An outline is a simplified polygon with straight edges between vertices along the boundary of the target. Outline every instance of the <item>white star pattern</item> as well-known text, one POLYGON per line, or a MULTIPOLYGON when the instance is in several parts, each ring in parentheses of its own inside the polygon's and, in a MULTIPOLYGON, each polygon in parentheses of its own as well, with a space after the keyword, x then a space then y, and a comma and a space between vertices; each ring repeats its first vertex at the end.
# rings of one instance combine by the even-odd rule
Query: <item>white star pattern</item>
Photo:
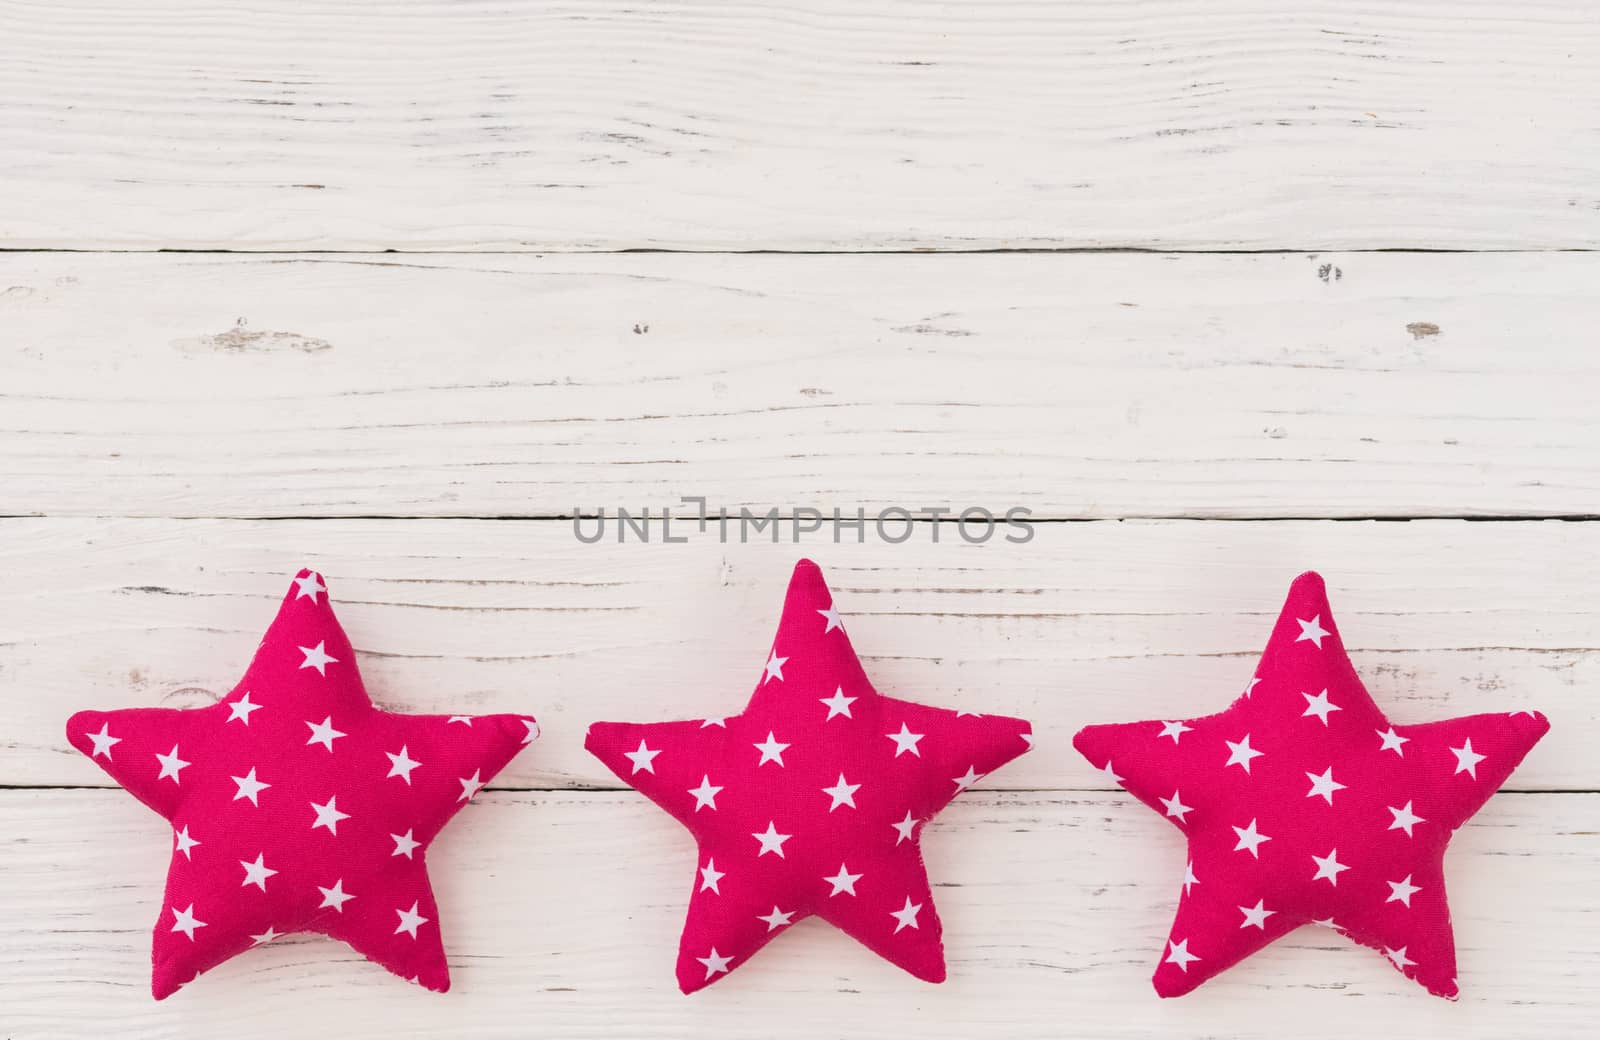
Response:
POLYGON ((1301 632, 1294 642, 1307 641, 1312 641, 1319 650, 1322 648, 1322 639, 1331 634, 1328 630, 1323 629, 1320 625, 1320 614, 1315 616, 1309 621, 1302 619, 1296 619, 1301 628, 1301 632))
POLYGON ((1259 846, 1264 842, 1271 840, 1268 836, 1260 834, 1257 829, 1257 819, 1252 819, 1247 827, 1242 828, 1234 826, 1238 842, 1233 851, 1249 851, 1254 858, 1259 859, 1259 846))
POLYGON ((1250 734, 1246 733, 1238 743, 1231 741, 1223 741, 1229 749, 1229 757, 1223 766, 1240 765, 1247 774, 1251 771, 1251 761, 1255 758, 1263 756, 1263 752, 1253 749, 1250 744, 1250 734))
POLYGON ((643 771, 651 773, 655 772, 653 764, 654 758, 661 753, 660 749, 653 750, 648 748, 645 741, 641 739, 638 749, 632 752, 627 752, 626 756, 632 764, 632 773, 643 771))
POLYGON ((487 783, 481 779, 481 769, 474 771, 471 777, 457 778, 462 790, 457 800, 462 802, 467 801, 476 795, 487 783))
POLYGON ((765 675, 762 685, 775 678, 781 682, 783 679, 782 668, 789 658, 779 657, 774 649, 765 667, 765 675))
POLYGON ((259 806, 258 798, 261 791, 268 789, 273 785, 258 780, 256 776, 257 770, 253 767, 245 777, 231 777, 232 781, 238 786, 232 800, 236 801, 242 798, 248 798, 253 805, 259 806))
POLYGON ((333 752, 333 741, 338 738, 348 735, 334 728, 331 723, 331 716, 327 716, 320 724, 307 721, 305 724, 312 730, 310 738, 306 741, 307 745, 318 743, 322 744, 329 752, 333 752))
POLYGON ((1337 888, 1338 874, 1350 868, 1337 860, 1337 850, 1333 849, 1327 857, 1311 856, 1317 865, 1317 870, 1312 880, 1327 880, 1337 888))
POLYGON ((409 750, 407 745, 403 745, 399 753, 384 752, 390 760, 391 768, 385 779, 398 777, 403 779, 407 785, 411 785, 411 772, 419 767, 421 763, 409 757, 409 750))
POLYGON ((757 766, 763 765, 769 762, 774 762, 780 767, 784 766, 782 755, 784 751, 792 746, 787 743, 782 743, 777 741, 773 732, 769 731, 765 741, 756 743, 752 745, 762 754, 757 766))
POLYGON ((258 946, 271 942, 277 938, 281 937, 282 933, 278 933, 270 925, 266 932, 249 936, 253 946, 258 946))
POLYGON ((1397 949, 1385 948, 1383 952, 1384 956, 1389 959, 1394 966, 1403 972, 1408 967, 1413 967, 1416 963, 1407 956, 1407 947, 1403 946, 1397 949))
POLYGON ((716 727, 726 729, 726 723, 728 716, 716 716, 706 718, 702 720, 700 728, 704 729, 712 727, 716 727))
POLYGON ((914 829, 918 821, 914 818, 908 809, 902 821, 890 825, 897 833, 896 843, 897 846, 903 842, 912 838, 914 829))
POLYGON ((776 830, 773 822, 769 821, 768 829, 763 833, 755 833, 751 835, 760 843, 760 850, 757 854, 758 858, 769 853, 774 853, 780 858, 784 858, 783 846, 793 835, 779 834, 776 830))
POLYGON ((837 716, 851 717, 850 705, 860 698, 843 696, 842 687, 837 687, 832 697, 819 699, 821 703, 827 706, 829 710, 826 719, 830 720, 837 716))
POLYGON ((1199 880, 1194 872, 1192 860, 1187 862, 1185 876, 1183 883, 1184 895, 1189 895, 1193 885, 1198 884, 1199 880))
POLYGON ((417 938, 417 930, 421 925, 426 924, 429 920, 418 913, 419 902, 414 902, 410 910, 396 910, 399 920, 399 924, 394 933, 397 935, 404 932, 410 935, 413 939, 417 938))
POLYGON ((175 830, 175 852, 182 852, 186 858, 192 861, 191 849, 203 844, 190 836, 188 826, 186 825, 180 830, 175 830))
POLYGON ((344 819, 348 819, 349 815, 337 810, 335 796, 330 796, 326 804, 310 803, 316 814, 316 819, 312 826, 313 830, 320 827, 324 827, 332 834, 337 834, 337 824, 344 819))
POLYGON ((703 775, 700 787, 688 789, 688 793, 696 799, 695 812, 705 807, 716 811, 715 797, 725 789, 721 786, 715 786, 710 784, 708 775, 703 775))
POLYGON ((329 908, 342 913, 344 903, 354 898, 352 894, 344 892, 342 885, 342 879, 337 879, 332 887, 326 888, 316 886, 324 899, 318 909, 329 908))
POLYGON ((1385 902, 1400 902, 1409 909, 1411 905, 1411 897, 1417 892, 1421 891, 1420 887, 1411 884, 1412 875, 1408 874, 1405 878, 1397 882, 1392 881, 1386 882, 1391 887, 1391 893, 1385 902))
POLYGON ((888 738, 896 742, 895 758, 908 751, 916 756, 921 757, 918 743, 924 738, 924 734, 915 734, 910 732, 906 724, 903 722, 898 733, 887 734, 888 738))
POLYGON ((823 616, 826 620, 824 634, 836 630, 842 630, 842 626, 838 612, 835 606, 831 605, 825 609, 817 609, 817 613, 823 616))
POLYGON ((277 870, 267 868, 264 864, 264 854, 258 854, 254 862, 239 861, 245 872, 245 877, 240 886, 256 885, 262 892, 266 892, 266 883, 267 879, 277 874, 277 870))
POLYGON ((452 715, 447 718, 447 724, 461 724, 470 727, 474 724, 471 716, 463 715, 452 715))
POLYGON ((779 928, 787 926, 792 923, 795 912, 784 912, 775 904, 772 911, 769 915, 758 915, 757 919, 767 924, 769 933, 779 928))
POLYGON ((914 904, 908 896, 902 909, 898 911, 891 911, 890 915, 897 921, 894 931, 897 935, 902 929, 909 927, 914 929, 918 928, 917 916, 922 908, 922 904, 914 904))
POLYGON ((155 754, 160 764, 160 772, 157 779, 171 778, 175 784, 181 784, 179 773, 192 763, 180 759, 178 753, 178 745, 174 744, 172 750, 167 755, 155 754))
POLYGON ((1120 785, 1124 778, 1116 774, 1113 769, 1112 762, 1108 759, 1105 765, 1101 771, 1104 775, 1111 783, 1120 785))
POLYGON ((833 800, 828 810, 831 812, 842 805, 855 809, 854 793, 861 788, 861 784, 849 784, 843 773, 840 773, 838 779, 833 787, 821 789, 833 800))
POLYGON ((1240 924, 1240 928, 1255 927, 1264 931, 1266 926, 1266 919, 1277 912, 1264 908, 1264 900, 1259 900, 1254 907, 1237 907, 1244 915, 1244 921, 1240 924))
POLYGON ((1331 712, 1342 710, 1338 705, 1332 704, 1329 700, 1329 693, 1328 689, 1324 689, 1314 697, 1307 693, 1300 694, 1307 700, 1307 706, 1301 717, 1316 716, 1325 726, 1329 725, 1329 716, 1331 712))
POLYGON ((325 641, 319 641, 315 647, 297 647, 304 656, 304 661, 300 664, 300 669, 311 668, 316 668, 321 676, 326 677, 326 665, 334 663, 338 663, 338 659, 331 657, 325 653, 325 641))
POLYGON ((261 705, 252 703, 250 691, 246 691, 239 699, 228 704, 230 713, 228 721, 241 721, 248 727, 250 720, 250 715, 255 711, 260 709, 261 705))
POLYGON ((732 958, 720 956, 714 946, 710 951, 708 957, 695 959, 706 968, 706 980, 711 979, 715 974, 728 972, 732 958))
POLYGON ((413 858, 413 853, 421 844, 412 838, 414 829, 408 829, 405 835, 390 834, 391 839, 395 842, 395 848, 391 856, 403 855, 409 859, 413 858))
POLYGON ((1170 799, 1160 799, 1164 806, 1166 816, 1177 819, 1181 823, 1186 823, 1186 814, 1192 811, 1192 807, 1183 805, 1180 799, 1180 791, 1175 791, 1170 799))
POLYGON ((1416 824, 1426 822, 1426 820, 1414 814, 1412 810, 1413 802, 1408 800, 1403 808, 1387 807, 1393 816, 1393 822, 1389 825, 1388 830, 1403 829, 1409 838, 1413 835, 1413 829, 1416 824))
POLYGON ((708 859, 706 866, 700 868, 701 882, 698 892, 710 891, 716 894, 721 894, 718 885, 721 879, 726 876, 726 872, 719 871, 715 868, 714 859, 708 859))
POLYGON ((1188 951, 1188 939, 1179 942, 1169 941, 1170 951, 1165 963, 1175 964, 1180 970, 1187 972, 1188 964, 1201 959, 1188 951))
POLYGON ((1334 780, 1332 774, 1333 770, 1331 766, 1321 774, 1306 773, 1306 777, 1312 782, 1312 786, 1306 797, 1323 797, 1328 805, 1332 805, 1334 792, 1347 789, 1347 785, 1341 784, 1334 780))
POLYGON ((957 794, 964 792, 981 779, 981 775, 976 773, 974 767, 969 765, 966 771, 962 776, 953 778, 952 779, 957 788, 957 794))
POLYGON ((88 738, 93 742, 93 749, 90 757, 104 755, 108 760, 112 760, 112 749, 114 745, 121 742, 121 738, 109 735, 109 723, 104 723, 99 732, 88 734, 88 738))
POLYGON ((326 591, 326 587, 320 583, 318 574, 309 573, 305 576, 293 579, 294 584, 298 586, 296 600, 308 597, 312 599, 313 605, 317 604, 318 594, 326 591))
POLYGON ((526 730, 525 734, 521 740, 521 744, 525 745, 529 744, 540 735, 541 731, 537 721, 530 719, 522 720, 526 730))
POLYGON ((832 886, 831 896, 842 894, 856 895, 855 884, 865 875, 861 874, 850 874, 845 864, 841 864, 839 871, 835 876, 823 878, 832 886))
POLYGON ((1464 741, 1463 747, 1449 749, 1456 757, 1457 762, 1454 774, 1465 772, 1474 779, 1476 779, 1476 768, 1478 764, 1485 760, 1487 756, 1476 753, 1472 747, 1470 737, 1464 741))
POLYGON ((1191 727, 1187 726, 1181 721, 1162 722, 1162 730, 1157 736, 1170 738, 1175 745, 1179 744, 1181 735, 1186 732, 1192 731, 1191 727))
POLYGON ((188 936, 190 942, 195 942, 195 928, 205 928, 205 923, 195 919, 195 905, 190 902, 189 909, 183 910, 173 907, 173 931, 180 931, 188 936))
POLYGON ((1410 738, 1399 735, 1392 726, 1386 731, 1376 731, 1381 741, 1380 751, 1393 751, 1400 757, 1404 757, 1403 745, 1408 742, 1410 738))

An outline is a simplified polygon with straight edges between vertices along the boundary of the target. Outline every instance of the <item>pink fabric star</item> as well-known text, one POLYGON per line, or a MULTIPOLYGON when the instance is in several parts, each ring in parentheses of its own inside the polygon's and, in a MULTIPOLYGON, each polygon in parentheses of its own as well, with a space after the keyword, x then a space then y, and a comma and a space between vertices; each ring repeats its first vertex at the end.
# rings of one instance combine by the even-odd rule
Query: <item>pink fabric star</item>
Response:
POLYGON ((1073 740, 1082 755, 1187 834, 1190 862, 1171 933, 1152 980, 1161 996, 1182 995, 1281 936, 1309 922, 1329 927, 1385 954, 1391 964, 1438 996, 1457 994, 1455 953, 1441 865, 1450 836, 1485 803, 1550 727, 1539 713, 1485 714, 1411 726, 1393 726, 1366 692, 1346 654, 1319 574, 1297 577, 1247 692, 1220 714, 1176 722, 1165 720, 1086 727, 1073 740))
POLYGON ((1031 726, 1021 719, 944 710, 882 696, 872 688, 843 629, 818 567, 804 559, 795 568, 775 641, 746 710, 725 718, 649 724, 597 723, 589 731, 587 747, 619 776, 686 825, 700 848, 677 963, 677 981, 685 993, 700 989, 741 965, 773 937, 815 913, 920 979, 936 982, 945 979, 942 933, 919 848, 920 829, 958 793, 1031 747, 1031 726))
POLYGON ((447 821, 539 732, 531 716, 481 715, 452 726, 443 716, 401 715, 372 705, 359 678, 354 652, 335 617, 319 575, 301 570, 242 680, 223 701, 205 708, 184 710, 149 708, 77 713, 67 723, 67 739, 127 790, 173 824, 174 846, 162 908, 153 933, 152 994, 160 1000, 208 969, 246 950, 296 931, 321 932, 345 942, 386 969, 438 992, 450 987, 436 905, 426 872, 425 850, 447 821))

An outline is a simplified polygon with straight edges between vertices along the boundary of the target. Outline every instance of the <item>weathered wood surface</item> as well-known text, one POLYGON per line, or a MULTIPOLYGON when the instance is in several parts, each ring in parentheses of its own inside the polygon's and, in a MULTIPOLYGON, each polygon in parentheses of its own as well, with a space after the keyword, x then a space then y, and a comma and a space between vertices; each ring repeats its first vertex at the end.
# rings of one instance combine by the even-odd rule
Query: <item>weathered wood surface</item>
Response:
POLYGON ((667 507, 686 494, 753 509, 1021 506, 1042 517, 1600 515, 1600 415, 1597 411, 1600 255, 744 257, 713 256, 268 258, 27 254, 0 257, 0 340, 6 351, 0 394, 0 514, 207 516, 568 516, 576 509, 667 507))
POLYGON ((0 6, 0 139, 7 183, 0 195, 0 245, 31 248, 854 249, 1068 247, 1241 248, 1591 248, 1600 242, 1600 22, 1588 0, 1314 0, 1288 5, 1244 0, 953 4, 908 0, 793 0, 777 5, 690 0, 644 5, 613 0, 483 2, 326 0, 113 3, 76 0, 0 6))
POLYGON ((1293 575, 1314 566, 1329 578, 1332 603, 1358 668, 1378 701, 1401 723, 1530 706, 1549 713, 1555 728, 1510 782, 1520 789, 1600 789, 1600 765, 1589 750, 1600 713, 1600 621, 1592 590, 1600 583, 1600 525, 1553 522, 1140 522, 1037 525, 1028 544, 965 545, 947 528, 936 546, 926 526, 907 544, 721 544, 710 534, 680 545, 580 544, 561 521, 205 521, 50 519, 0 521, 5 582, 0 584, 0 710, 8 721, 0 784, 106 785, 105 775, 65 745, 61 724, 77 707, 203 706, 233 687, 301 563, 323 571, 374 698, 399 710, 442 713, 526 710, 540 717, 545 735, 501 775, 501 787, 617 786, 615 778, 581 748, 591 721, 696 718, 740 709, 760 675, 793 561, 804 552, 821 562, 853 641, 879 690, 933 703, 1031 718, 1040 746, 989 781, 1007 789, 1105 788, 1105 781, 1070 749, 1071 733, 1088 722, 1203 715, 1225 707, 1248 680, 1293 575))
POLYGON ((639 796, 624 792, 486 793, 447 830, 429 857, 455 986, 445 997, 416 990, 325 938, 289 939, 238 957, 159 1005, 148 996, 149 930, 157 914, 170 835, 159 819, 117 791, 0 791, 0 849, 7 879, 0 889, 0 964, 5 974, 0 1029, 6 1036, 233 1037, 329 1036, 352 1037, 796 1037, 1002 1036, 1019 1038, 1192 1036, 1341 1038, 1380 1024, 1384 1038, 1586 1036, 1600 1010, 1592 979, 1600 969, 1600 841, 1593 826, 1600 795, 1502 794, 1457 835, 1448 858, 1463 998, 1456 1004, 1424 996, 1377 955, 1321 930, 1306 928, 1179 1001, 1158 1001, 1147 982, 1167 930, 1184 863, 1181 835, 1124 794, 1010 794, 979 789, 960 799, 927 829, 924 842, 946 936, 951 979, 937 988, 914 981, 820 922, 806 921, 712 989, 688 999, 678 994, 670 972, 695 855, 685 832, 639 796))

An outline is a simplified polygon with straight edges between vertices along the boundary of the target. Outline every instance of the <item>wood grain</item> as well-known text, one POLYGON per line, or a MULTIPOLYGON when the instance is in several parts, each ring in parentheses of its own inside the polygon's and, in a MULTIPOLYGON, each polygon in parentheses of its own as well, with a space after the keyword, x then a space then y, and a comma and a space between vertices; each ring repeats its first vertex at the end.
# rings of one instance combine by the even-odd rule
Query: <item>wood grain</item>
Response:
POLYGON ((613 0, 375 3, 360 0, 72 2, 10 2, 0 9, 0 129, 7 169, 0 205, 0 242, 11 247, 103 248, 608 250, 641 247, 698 249, 1245 248, 1593 248, 1600 239, 1600 27, 1587 0, 1309 0, 1289 6, 1244 0, 953 4, 911 0, 790 0, 778 5, 695 0, 643 5, 613 0))
POLYGON ((1037 518, 1600 515, 1600 420, 1597 409, 1600 255, 673 257, 280 258, 0 255, 0 343, 7 344, 0 396, 0 514, 207 516, 561 516, 620 507, 660 510, 691 494, 734 509, 986 507, 1028 507, 1037 518))
POLYGON ((907 544, 720 544, 712 532, 679 545, 580 544, 560 521, 243 521, 48 519, 0 521, 0 714, 7 719, 0 784, 107 785, 106 776, 65 744, 62 723, 78 707, 203 706, 233 687, 300 564, 323 571, 373 697, 396 710, 437 713, 523 711, 538 715, 545 735, 500 776, 502 787, 617 787, 617 780, 581 748, 591 721, 696 718, 740 709, 760 675, 794 559, 808 553, 822 564, 851 637, 878 689, 913 700, 1030 717, 1040 745, 990 781, 1007 789, 1104 789, 1105 779, 1070 750, 1070 735, 1087 722, 1199 716, 1226 707, 1248 680, 1294 574, 1314 566, 1324 572, 1347 646, 1372 693, 1398 723, 1528 707, 1548 712, 1555 728, 1510 781, 1519 789, 1600 789, 1600 766, 1589 750, 1599 715, 1600 633, 1592 591, 1600 580, 1600 525, 1560 523, 1137 522, 1039 525, 1029 544, 962 545, 949 530, 937 546, 926 528, 907 544))
POLYGON ((621 793, 485 794, 452 825, 429 856, 455 988, 446 997, 417 991, 326 939, 286 940, 235 958, 161 1005, 148 997, 149 941, 170 842, 162 822, 119 792, 0 792, 0 846, 7 882, 0 886, 1 1031, 9 1036, 278 1037, 284 1032, 347 1037, 751 1037, 1005 1036, 1018 1038, 1191 1036, 1347 1038, 1359 1022, 1381 1023, 1386 1038, 1584 1035, 1600 1009, 1591 979, 1600 968, 1600 896, 1592 882, 1600 866, 1600 841, 1592 826, 1600 795, 1500 795, 1459 833, 1447 858, 1463 995, 1457 1005, 1424 996, 1376 955, 1319 929, 1303 929, 1179 1001, 1159 1001, 1147 981, 1166 933, 1184 861, 1181 835, 1125 795, 1005 794, 978 790, 956 801, 926 832, 924 843, 944 928, 952 978, 940 987, 919 984, 818 921, 806 921, 717 987, 689 999, 678 994, 670 973, 695 853, 686 833, 637 795, 621 793))

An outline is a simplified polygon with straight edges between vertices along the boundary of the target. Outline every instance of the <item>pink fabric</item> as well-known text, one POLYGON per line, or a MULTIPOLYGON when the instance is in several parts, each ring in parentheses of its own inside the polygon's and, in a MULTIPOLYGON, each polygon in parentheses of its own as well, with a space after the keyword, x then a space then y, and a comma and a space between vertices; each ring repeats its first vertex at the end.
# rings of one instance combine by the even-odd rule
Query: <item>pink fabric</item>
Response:
POLYGON ((685 824, 700 848, 677 963, 678 985, 687 994, 722 977, 795 922, 815 913, 919 978, 938 983, 946 977, 940 927, 919 848, 920 830, 954 795, 1031 747, 1031 726, 1020 719, 943 710, 881 696, 871 686, 842 626, 819 568, 807 559, 795 567, 775 641, 749 704, 742 713, 724 718, 651 724, 597 723, 589 729, 587 747, 619 776, 685 824))
POLYGON ((163 904, 153 935, 152 993, 158 1000, 236 954, 291 932, 314 931, 336 937, 396 974, 441 992, 450 986, 436 906, 426 871, 426 849, 445 823, 539 731, 528 715, 422 716, 382 712, 371 703, 360 680, 354 652, 335 617, 319 575, 301 570, 240 684, 220 703, 201 709, 138 709, 77 713, 67 722, 67 739, 126 789, 174 825, 174 846, 163 904))
POLYGON ((1392 726, 1363 687, 1345 652, 1320 576, 1309 572, 1297 578, 1246 693, 1224 712, 1201 718, 1086 727, 1074 739, 1079 752, 1187 834, 1190 860, 1172 929, 1152 980, 1161 996, 1181 995, 1288 932, 1308 923, 1322 924, 1376 950, 1431 993, 1452 998, 1457 994, 1455 954, 1441 863, 1451 834, 1483 805, 1548 729, 1546 718, 1532 711, 1471 716, 1420 725, 1392 726))

